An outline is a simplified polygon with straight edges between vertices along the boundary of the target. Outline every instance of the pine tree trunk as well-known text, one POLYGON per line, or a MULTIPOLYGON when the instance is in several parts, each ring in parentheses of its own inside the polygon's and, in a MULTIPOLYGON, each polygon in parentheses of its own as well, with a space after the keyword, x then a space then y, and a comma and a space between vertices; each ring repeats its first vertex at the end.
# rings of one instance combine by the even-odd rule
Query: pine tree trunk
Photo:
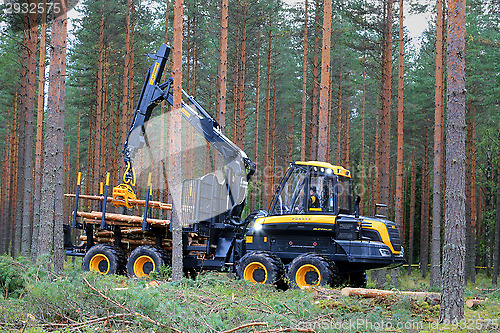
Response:
POLYGON ((365 109, 366 87, 366 67, 365 57, 363 57, 363 81, 362 104, 361 129, 361 162, 360 185, 360 195, 362 199, 359 205, 359 211, 360 215, 364 215, 364 200, 366 199, 365 192, 365 178, 366 174, 365 159, 365 109))
POLYGON ((263 191, 264 206, 266 210, 270 204, 269 197, 269 193, 271 193, 269 173, 272 173, 272 168, 270 164, 270 129, 271 95, 271 70, 272 58, 271 60, 272 52, 272 20, 269 25, 268 42, 268 56, 267 63, 266 86, 266 104, 265 115, 264 146, 264 150, 263 191))
POLYGON ((306 132, 307 110, 307 54, 308 40, 307 36, 308 32, 308 0, 305 0, 304 9, 304 39, 303 60, 302 83, 302 98, 301 131, 301 153, 300 157, 301 161, 305 161, 306 151, 306 132))
POLYGON ((347 97, 347 103, 348 107, 344 113, 345 115, 345 139, 344 143, 345 145, 344 152, 345 156, 344 161, 345 168, 349 169, 350 167, 350 111, 349 107, 350 103, 350 97, 347 97))
POLYGON ((433 200, 433 214, 431 246, 431 257, 430 286, 437 288, 441 286, 440 276, 441 254, 441 232, 442 210, 442 198, 443 148, 444 106, 443 102, 444 94, 444 72, 443 41, 444 25, 443 0, 437 0, 436 4, 437 16, 436 32, 437 36, 436 49, 436 68, 435 91, 435 114, 434 137, 433 200))
POLYGON ((408 238, 409 242, 408 249, 409 254, 408 259, 408 274, 412 273, 411 272, 411 265, 413 264, 414 254, 414 229, 415 213, 415 209, 416 175, 416 161, 415 159, 414 148, 412 152, 411 167, 411 174, 410 197, 410 205, 409 228, 409 234, 408 238))
POLYGON ((128 75, 128 113, 133 115, 135 106, 134 103, 134 66, 135 68, 134 59, 135 50, 134 46, 135 26, 135 5, 134 0, 131 0, 130 17, 131 22, 130 31, 130 43, 129 47, 130 53, 130 59, 128 75))
POLYGON ((421 181, 422 183, 421 187, 422 191, 421 202, 421 225, 420 229, 421 233, 420 238, 420 257, 421 271, 423 278, 426 278, 428 270, 428 227, 429 223, 428 219, 429 211, 429 193, 428 176, 429 172, 428 167, 429 163, 428 148, 428 130, 426 126, 425 133, 424 154, 424 158, 422 164, 422 174, 421 181))
MULTIPOLYGON (((92 193, 93 187, 93 179, 92 164, 93 156, 89 153, 87 157, 86 176, 86 190, 88 193, 92 193)), ((90 152, 94 146, 93 144, 94 130, 93 132, 94 124, 95 120, 93 114, 93 108, 91 108, 89 115, 89 133, 87 145, 87 151, 90 152)))
MULTIPOLYGON (((495 237, 494 238, 496 241, 494 246, 493 261, 492 284, 497 286, 498 282, 499 269, 500 261, 499 263, 500 253, 500 241, 499 243, 500 237, 500 111, 499 113, 499 129, 498 142, 499 142, 497 154, 497 162, 498 166, 497 171, 497 186, 496 209, 495 237)), ((478 209, 481 211, 481 208, 478 209)))
POLYGON ((130 46, 131 24, 131 16, 130 12, 131 4, 131 0, 127 0, 126 9, 126 32, 124 50, 124 64, 123 77, 122 100, 122 110, 121 125, 122 123, 121 132, 121 142, 124 143, 126 139, 127 131, 128 117, 129 103, 128 99, 129 95, 129 80, 128 80, 130 68, 130 46))
MULTIPOLYGON (((258 38, 257 64, 256 78, 255 107, 255 118, 254 153, 254 163, 259 167, 259 156, 258 152, 259 144, 259 120, 260 112, 259 108, 260 104, 260 90, 261 58, 261 43, 262 27, 259 27, 258 38)), ((252 197, 252 206, 253 210, 257 209, 257 205, 260 197, 261 191, 256 188, 259 181, 258 174, 253 176, 253 185, 254 189, 252 197)))
POLYGON ((240 94, 238 82, 239 82, 240 70, 240 48, 241 42, 239 39, 239 35, 236 36, 237 44, 236 42, 235 57, 234 71, 233 94, 233 100, 232 123, 232 133, 231 137, 233 141, 237 146, 239 145, 238 130, 237 128, 239 120, 239 113, 238 109, 240 105, 239 100, 240 94))
MULTIPOLYGON (((14 257, 20 256, 22 231, 23 210, 24 180, 24 164, 25 140, 24 140, 26 124, 26 113, 25 106, 27 102, 27 89, 28 59, 30 56, 28 45, 28 37, 29 33, 23 33, 21 64, 22 63, 21 71, 20 86, 19 103, 18 107, 19 111, 18 120, 17 139, 18 143, 17 160, 16 202, 15 217, 13 215, 13 223, 11 239, 12 240, 11 249, 13 258, 14 257)), ((28 14, 23 15, 23 24, 25 31, 29 31, 28 14)))
MULTIPOLYGON (((390 168, 390 141, 391 119, 391 95, 392 61, 392 14, 393 4, 392 0, 387 0, 386 5, 385 38, 385 42, 383 54, 382 79, 382 99, 380 137, 380 203, 389 204, 390 168)), ((386 282, 386 269, 381 269, 377 281, 377 287, 382 287, 386 282)))
MULTIPOLYGON (((21 255, 26 257, 30 257, 31 247, 31 242, 33 223, 33 219, 31 211, 33 196, 32 190, 33 172, 33 145, 34 123, 35 98, 36 94, 36 80, 37 28, 37 13, 30 13, 27 17, 28 26, 26 31, 28 39, 27 42, 28 51, 27 66, 27 75, 26 98, 24 105, 25 119, 24 152, 23 173, 23 189, 22 222, 21 255)), ((38 1, 30 0, 28 4, 38 4, 38 1)))
POLYGON ((14 245, 15 240, 14 236, 16 227, 15 219, 18 205, 17 198, 18 191, 19 153, 19 141, 18 131, 20 127, 19 122, 20 116, 17 105, 18 95, 16 90, 14 97, 14 104, 13 113, 14 117, 12 129, 12 132, 14 136, 13 141, 12 159, 11 166, 11 195, 9 199, 9 213, 8 215, 9 219, 10 229, 6 236, 7 240, 11 240, 10 244, 6 242, 6 252, 10 253, 14 256, 13 252, 15 248, 14 245))
POLYGON ((471 132, 471 136, 470 140, 471 152, 470 164, 471 168, 468 170, 471 170, 470 177, 470 199, 468 199, 470 202, 470 229, 468 249, 469 249, 467 256, 469 269, 468 275, 472 283, 475 283, 475 242, 476 234, 475 232, 477 216, 476 205, 476 116, 476 107, 474 104, 472 107, 471 132))
POLYGON ((277 81, 276 76, 277 76, 276 72, 277 62, 273 62, 273 93, 272 108, 270 136, 270 147, 274 147, 270 151, 270 161, 271 171, 269 175, 270 177, 270 191, 267 193, 269 197, 267 202, 272 203, 273 195, 275 191, 276 163, 276 149, 274 149, 276 146, 276 109, 277 87, 277 81))
POLYGON ((247 3, 243 1, 242 35, 241 46, 240 76, 239 91, 239 104, 238 111, 239 109, 238 128, 238 137, 239 147, 244 150, 245 146, 245 123, 246 119, 245 102, 245 88, 246 56, 246 27, 247 3))
MULTIPOLYGON (((395 222, 402 237, 404 219, 403 210, 404 205, 403 201, 404 191, 403 185, 404 173, 403 169, 404 167, 404 36, 403 25, 404 21, 403 14, 403 0, 399 0, 399 19, 398 70, 398 114, 397 137, 397 151, 396 174, 395 210, 395 222)), ((394 282, 397 280, 397 270, 391 270, 391 281, 394 287, 398 285, 394 282)))
MULTIPOLYGON (((46 21, 46 10, 43 10, 41 17, 40 41, 39 46, 40 51, 39 62, 38 88, 37 123, 35 153, 36 154, 34 170, 34 191, 33 204, 34 206, 32 244, 31 250, 32 258, 37 258, 37 241, 40 230, 40 204, 41 196, 42 174, 42 168, 43 162, 42 158, 43 148, 44 111, 44 96, 45 79, 46 37, 46 30, 47 26, 46 21)), ((44 0, 43 5, 46 9, 46 0, 44 0)))
POLYGON ((104 60, 103 56, 104 40, 104 1, 101 0, 101 10, 100 27, 98 49, 97 80, 96 103, 95 111, 96 109, 95 138, 95 142, 94 165, 94 175, 98 183, 103 176, 104 176, 101 169, 101 165, 105 162, 102 159, 102 153, 103 131, 104 125, 102 121, 103 115, 102 109, 103 107, 103 72, 104 60))
POLYGON ((329 117, 328 103, 329 99, 329 80, 331 68, 330 67, 331 29, 332 1, 330 0, 325 0, 324 3, 323 30, 322 57, 320 93, 318 128, 318 146, 317 159, 321 161, 327 161, 328 150, 329 146, 329 137, 328 128, 330 120, 329 117))
MULTIPOLYGON (((183 25, 183 0, 174 0, 174 18, 173 55, 172 59, 173 67, 173 78, 174 82, 173 93, 173 109, 170 121, 169 139, 170 147, 170 156, 176 156, 180 153, 181 121, 182 91, 182 47, 183 25)), ((180 207, 174 207, 172 219, 172 278, 179 281, 183 275, 183 256, 182 227, 180 219, 180 207)), ((181 179, 179 161, 175 158, 169 158, 169 171, 172 175, 172 179, 181 179)), ((174 189, 171 195, 178 195, 174 189)), ((173 201, 180 203, 180 197, 173 201)))
POLYGON ((340 64, 339 75, 338 99, 337 125, 337 134, 336 157, 336 164, 339 165, 343 165, 342 156, 342 135, 343 137, 342 129, 344 124, 342 122, 342 64, 340 64))
POLYGON ((40 205, 41 227, 38 242, 38 255, 50 254, 52 268, 57 272, 61 272, 63 268, 63 211, 62 207, 63 197, 63 180, 64 128, 65 83, 66 73, 66 36, 67 32, 66 5, 65 0, 58 0, 63 14, 53 21, 51 41, 52 45, 52 52, 50 62, 48 101, 46 115, 44 146, 44 163, 41 194, 42 199, 40 205))
POLYGON ((442 281, 443 290, 441 300, 439 322, 459 321, 464 319, 464 294, 465 230, 465 179, 466 175, 465 154, 465 82, 464 78, 465 50, 465 0, 451 0, 448 4, 447 65, 447 120, 446 143, 446 175, 444 241, 443 252, 442 281))
POLYGON ((317 155, 318 123, 318 94, 319 70, 319 40, 320 18, 320 6, 321 2, 318 0, 316 0, 315 5, 315 17, 314 24, 315 30, 313 68, 313 84, 312 95, 310 129, 310 153, 309 160, 317 160, 317 155))
POLYGON ((227 69, 227 65, 228 23, 228 0, 221 0, 221 24, 220 28, 219 51, 219 66, 218 70, 219 88, 218 105, 217 116, 216 118, 223 129, 225 126, 226 100, 227 69))

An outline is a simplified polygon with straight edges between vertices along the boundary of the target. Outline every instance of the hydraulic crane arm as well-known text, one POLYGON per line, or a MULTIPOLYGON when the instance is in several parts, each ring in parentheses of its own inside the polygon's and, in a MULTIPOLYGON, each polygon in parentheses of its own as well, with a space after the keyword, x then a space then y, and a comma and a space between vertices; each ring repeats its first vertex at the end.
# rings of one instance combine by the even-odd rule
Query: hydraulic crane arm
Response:
MULTIPOLYGON (((170 50, 167 45, 163 44, 155 55, 150 55, 155 61, 149 69, 142 89, 124 147, 123 152, 126 169, 123 179, 124 184, 119 185, 116 191, 116 196, 130 195, 130 199, 134 196, 133 186, 135 186, 135 173, 132 163, 136 152, 147 143, 145 136, 145 123, 150 119, 153 109, 164 100, 173 106, 173 95, 172 88, 173 80, 171 76, 166 82, 159 84, 170 50)), ((224 159, 225 165, 231 168, 232 176, 243 177, 249 181, 256 168, 255 164, 248 158, 245 152, 238 147, 222 133, 222 128, 217 122, 193 97, 188 95, 183 91, 188 103, 182 102, 181 112, 184 118, 216 149, 220 152, 224 159)), ((115 198, 115 189, 112 194, 115 198)))

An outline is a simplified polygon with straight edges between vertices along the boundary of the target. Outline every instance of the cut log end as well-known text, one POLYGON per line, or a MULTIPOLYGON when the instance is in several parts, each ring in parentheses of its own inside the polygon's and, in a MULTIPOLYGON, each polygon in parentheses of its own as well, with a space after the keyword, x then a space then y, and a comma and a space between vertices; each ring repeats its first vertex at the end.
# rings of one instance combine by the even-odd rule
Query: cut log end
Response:
POLYGON ((473 309, 477 308, 477 307, 481 306, 481 304, 485 302, 485 299, 467 299, 465 303, 468 308, 473 309))

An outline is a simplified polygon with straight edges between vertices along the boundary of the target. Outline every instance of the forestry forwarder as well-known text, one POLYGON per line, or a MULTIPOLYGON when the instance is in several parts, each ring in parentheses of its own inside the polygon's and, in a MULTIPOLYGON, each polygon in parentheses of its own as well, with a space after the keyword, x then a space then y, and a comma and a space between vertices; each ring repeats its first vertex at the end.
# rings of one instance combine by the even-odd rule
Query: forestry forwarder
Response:
MULTIPOLYGON (((397 267, 404 263, 404 252, 396 225, 379 215, 372 217, 359 216, 359 196, 354 203, 351 175, 347 169, 322 162, 293 162, 281 181, 268 211, 258 210, 241 220, 247 192, 247 184, 255 170, 255 165, 246 154, 224 135, 220 126, 193 98, 184 93, 192 106, 183 103, 181 111, 185 119, 213 146, 223 155, 226 167, 220 172, 210 173, 200 178, 183 180, 181 208, 182 219, 190 225, 183 228, 183 261, 185 271, 194 274, 202 270, 231 271, 241 278, 257 283, 274 284, 282 286, 299 287, 348 283, 353 286, 364 286, 366 282, 366 270, 387 267, 397 267)), ((162 84, 158 84, 171 48, 163 44, 155 56, 155 61, 148 72, 124 147, 126 170, 123 183, 113 189, 113 198, 107 198, 108 179, 101 197, 79 195, 79 181, 75 197, 74 228, 85 229, 86 235, 81 237, 83 245, 76 247, 66 241, 68 255, 84 256, 83 268, 105 274, 121 273, 125 271, 131 276, 143 277, 162 266, 170 264, 171 234, 168 221, 149 219, 151 208, 171 209, 170 205, 151 201, 151 184, 149 180, 146 200, 137 200, 134 190, 135 175, 132 163, 135 154, 147 141, 144 128, 154 107, 164 100, 173 105, 172 77, 162 84), (107 200, 119 207, 143 206, 144 217, 106 213, 107 200), (86 213, 77 211, 79 198, 102 200, 101 212, 86 213), (84 217, 83 223, 77 222, 77 216, 84 217)))

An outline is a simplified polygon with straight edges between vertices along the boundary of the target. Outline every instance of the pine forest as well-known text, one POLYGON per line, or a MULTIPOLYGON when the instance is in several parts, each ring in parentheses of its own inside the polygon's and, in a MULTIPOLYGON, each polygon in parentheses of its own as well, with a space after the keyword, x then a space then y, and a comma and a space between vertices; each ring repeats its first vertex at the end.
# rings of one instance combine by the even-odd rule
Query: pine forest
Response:
MULTIPOLYGON (((222 245, 220 239, 233 237, 231 251, 253 240, 237 230, 249 213, 264 209, 253 218, 272 215, 282 197, 288 168, 323 162, 345 168, 353 183, 352 216, 376 216, 393 222, 405 262, 398 268, 362 269, 364 275, 337 274, 357 288, 369 286, 381 292, 398 288, 412 292, 439 293, 439 303, 429 301, 429 308, 411 313, 426 322, 446 323, 477 318, 471 310, 483 311, 481 324, 499 325, 500 297, 498 286, 500 246, 500 2, 489 0, 397 0, 140 0, 9 0, 0 5, 0 173, 0 283, 6 300, 0 300, 0 313, 9 307, 8 298, 51 301, 42 293, 77 278, 74 297, 85 297, 85 288, 94 298, 62 307, 62 299, 16 317, 8 311, 0 315, 0 327, 18 331, 32 326, 44 330, 81 331, 102 326, 109 332, 163 327, 164 332, 328 332, 311 324, 326 313, 355 312, 353 305, 365 309, 384 307, 395 317, 402 306, 359 298, 354 305, 334 290, 305 291, 315 308, 300 318, 299 290, 264 296, 271 289, 255 289, 256 298, 239 298, 242 287, 251 294, 254 286, 214 274, 205 275, 190 267, 190 251, 222 245), (191 95, 218 124, 221 132, 254 162, 257 169, 240 195, 247 198, 230 210, 233 227, 212 225, 219 234, 204 237, 201 229, 184 230, 181 221, 186 215, 185 184, 182 191, 169 180, 199 178, 223 162, 183 118, 187 112, 182 103, 191 95), (142 248, 154 264, 171 262, 171 271, 159 270, 145 285, 160 292, 170 277, 177 284, 169 302, 201 302, 188 315, 211 308, 205 319, 182 319, 183 310, 174 304, 175 315, 158 315, 167 310, 138 294, 123 304, 118 291, 120 284, 136 293, 137 281, 100 280, 98 275, 82 275, 82 256, 66 257, 67 242, 119 243, 122 237, 137 242, 130 250, 101 244, 118 257, 116 272, 140 276, 148 273, 124 262, 142 248), (157 84, 172 78, 172 100, 159 102, 140 129, 149 151, 133 155, 135 171, 127 161, 127 144, 132 144, 132 121, 142 117, 137 109, 155 78, 149 68, 164 43, 170 52, 157 84), (140 205, 131 215, 138 215, 135 229, 119 228, 123 221, 104 228, 106 212, 126 215, 105 198, 128 174, 140 205), (18 271, 28 274, 18 294, 12 294, 18 271), (168 243, 155 232, 167 223, 168 243), (101 196, 99 201, 76 199, 85 195, 101 196), (257 307, 262 310, 250 315, 236 313, 257 307), (412 32, 415 26, 426 27, 419 37, 412 32), (114 310, 99 310, 99 300, 114 310), (77 231, 76 209, 83 222, 77 231), (364 283, 353 282, 353 276, 363 276, 364 283), (155 245, 172 252, 152 251, 155 245), (228 305, 215 301, 227 297, 228 305), (272 314, 282 316, 273 324, 272 314), (142 232, 145 239, 133 238, 142 232)), ((259 269, 271 274, 294 289, 288 278, 295 262, 265 251, 269 265, 250 260, 243 273, 238 268, 250 254, 248 250, 223 269, 258 284, 259 269)), ((332 280, 343 266, 309 252, 308 266, 325 259, 327 272, 315 267, 311 272, 332 280)), ((105 257, 107 272, 113 268, 105 253, 89 259, 90 271, 94 261, 105 257)), ((420 299, 408 306, 409 312, 422 308, 420 299)), ((360 242, 366 239, 359 233, 367 221, 355 225, 360 242)), ((281 216, 288 207, 280 201, 281 216)), ((304 185, 313 188, 311 175, 304 185)))

